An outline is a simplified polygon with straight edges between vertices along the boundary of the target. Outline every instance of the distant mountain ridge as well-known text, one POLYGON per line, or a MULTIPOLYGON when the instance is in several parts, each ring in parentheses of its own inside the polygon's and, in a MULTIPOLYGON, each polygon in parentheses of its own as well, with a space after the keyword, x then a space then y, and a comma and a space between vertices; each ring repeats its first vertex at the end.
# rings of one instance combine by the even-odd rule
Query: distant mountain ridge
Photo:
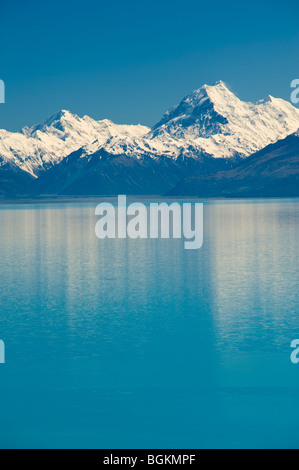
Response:
MULTIPOLYGON (((221 80, 212 86, 205 85, 189 94, 177 105, 167 111, 152 129, 141 125, 120 125, 108 120, 96 121, 87 116, 81 118, 64 109, 36 126, 22 128, 22 132, 16 133, 0 130, 0 178, 3 173, 1 166, 6 169, 6 176, 11 165, 11 173, 18 179, 16 168, 35 178, 36 182, 30 182, 28 191, 40 194, 113 194, 127 191, 128 194, 162 194, 172 190, 181 181, 195 175, 206 177, 220 171, 233 168, 240 159, 245 159, 268 145, 286 137, 299 129, 299 110, 284 100, 269 96, 255 104, 240 101, 221 80)), ((17 188, 17 182, 12 183, 14 195, 17 188)), ((9 194, 9 184, 6 178, 6 193, 9 194)), ((27 178, 22 176, 22 188, 27 178)))

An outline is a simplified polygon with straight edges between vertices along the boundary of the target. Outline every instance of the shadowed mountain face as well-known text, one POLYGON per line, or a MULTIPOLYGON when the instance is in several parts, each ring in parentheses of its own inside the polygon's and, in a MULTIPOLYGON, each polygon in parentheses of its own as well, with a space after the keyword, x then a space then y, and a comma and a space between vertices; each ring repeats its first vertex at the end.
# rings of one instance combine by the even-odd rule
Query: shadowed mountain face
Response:
POLYGON ((0 159, 0 199, 3 198, 11 197, 13 198, 32 194, 32 183, 34 182, 34 178, 29 174, 21 169, 13 163, 3 162, 2 163, 0 159))
POLYGON ((176 187, 169 191, 168 195, 190 195, 202 197, 299 197, 299 134, 298 132, 266 147, 240 163, 234 168, 228 171, 220 171, 213 175, 205 175, 186 178, 179 182, 176 187))
POLYGON ((78 195, 112 195, 119 194, 152 195, 156 194, 163 195, 172 188, 181 178, 196 174, 211 174, 221 169, 232 168, 233 161, 228 159, 219 159, 203 156, 197 159, 179 158, 175 160, 165 157, 154 160, 146 156, 139 159, 131 158, 125 155, 112 155, 102 149, 86 158, 82 158, 82 148, 69 156, 58 165, 54 167, 39 178, 35 183, 35 192, 39 194, 78 195))

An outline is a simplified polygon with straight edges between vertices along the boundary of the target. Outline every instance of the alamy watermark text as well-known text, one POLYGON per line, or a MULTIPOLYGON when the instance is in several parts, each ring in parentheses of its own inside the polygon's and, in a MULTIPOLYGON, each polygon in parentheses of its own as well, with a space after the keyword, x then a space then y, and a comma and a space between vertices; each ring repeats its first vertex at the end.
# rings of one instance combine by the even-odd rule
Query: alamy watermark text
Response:
POLYGON ((5 103, 5 86, 4 81, 0 79, 0 103, 5 103))
POLYGON ((293 79, 291 83, 290 87, 295 89, 292 91, 290 99, 293 104, 298 104, 299 102, 299 79, 293 79))
POLYGON ((180 204, 176 202, 169 204, 164 202, 158 203, 151 203, 147 205, 137 202, 132 203, 127 205, 126 195, 119 195, 117 207, 110 203, 101 203, 96 207, 95 214, 101 217, 96 224, 95 229, 96 236, 100 239, 111 238, 129 238, 133 239, 140 238, 184 238, 184 249, 198 249, 202 246, 203 240, 203 203, 186 203, 180 204))
POLYGON ((3 363, 5 363, 5 346, 3 341, 1 339, 0 342, 0 364, 3 363))

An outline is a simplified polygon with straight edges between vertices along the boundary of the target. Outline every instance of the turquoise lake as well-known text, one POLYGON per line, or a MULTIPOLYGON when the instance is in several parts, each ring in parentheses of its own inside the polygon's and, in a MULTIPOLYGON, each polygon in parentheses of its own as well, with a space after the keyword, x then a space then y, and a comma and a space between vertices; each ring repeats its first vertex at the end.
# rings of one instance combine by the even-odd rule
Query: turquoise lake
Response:
POLYGON ((184 250, 184 239, 97 239, 95 235, 95 208, 100 199, 92 201, 0 204, 0 337, 5 343, 6 362, 0 366, 0 448, 174 448, 299 447, 298 427, 299 365, 291 362, 291 340, 299 338, 298 271, 299 199, 204 201, 204 242, 200 250, 184 250))

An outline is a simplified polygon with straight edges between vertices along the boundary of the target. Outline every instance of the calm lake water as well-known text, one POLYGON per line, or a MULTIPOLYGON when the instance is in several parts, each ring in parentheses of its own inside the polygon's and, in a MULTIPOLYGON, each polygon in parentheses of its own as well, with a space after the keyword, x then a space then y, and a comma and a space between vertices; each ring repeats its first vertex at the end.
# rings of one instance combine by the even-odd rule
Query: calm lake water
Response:
POLYGON ((95 202, 0 205, 0 337, 6 345, 6 364, 0 364, 0 447, 42 448, 57 447, 136 448, 299 447, 299 366, 290 361, 291 341, 299 337, 298 276, 299 200, 209 201, 204 204, 204 243, 200 250, 185 250, 180 239, 158 240, 100 240, 95 237, 95 202))

